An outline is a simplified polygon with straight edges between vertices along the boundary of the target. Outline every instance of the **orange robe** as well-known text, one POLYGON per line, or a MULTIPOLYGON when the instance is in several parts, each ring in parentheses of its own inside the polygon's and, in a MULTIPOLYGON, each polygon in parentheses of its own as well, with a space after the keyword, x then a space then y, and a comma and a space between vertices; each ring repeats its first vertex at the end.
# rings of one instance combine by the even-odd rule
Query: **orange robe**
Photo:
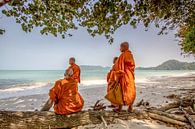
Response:
POLYGON ((107 93, 108 93, 111 87, 110 86, 115 80, 116 82, 116 75, 115 77, 116 71, 116 67, 115 69, 116 65, 113 65, 111 70, 110 71, 107 75, 107 80, 108 84, 107 89, 107 93))
POLYGON ((123 52, 118 59, 115 65, 116 65, 116 75, 119 80, 120 85, 122 90, 123 102, 124 105, 129 105, 130 107, 133 103, 136 97, 136 91, 135 84, 134 80, 135 80, 134 74, 135 64, 134 59, 132 53, 128 50, 124 52, 123 52))
POLYGON ((80 75, 81 71, 80 73, 80 67, 78 65, 74 64, 69 67, 70 68, 73 70, 73 74, 71 78, 77 82, 78 83, 80 83, 80 75))
POLYGON ((83 107, 84 103, 84 101, 80 94, 79 95, 78 88, 78 83, 75 81, 71 79, 65 80, 67 79, 57 80, 54 86, 50 91, 49 95, 51 100, 55 101, 54 102, 54 112, 57 114, 61 114, 66 115, 77 112, 81 111, 83 107))

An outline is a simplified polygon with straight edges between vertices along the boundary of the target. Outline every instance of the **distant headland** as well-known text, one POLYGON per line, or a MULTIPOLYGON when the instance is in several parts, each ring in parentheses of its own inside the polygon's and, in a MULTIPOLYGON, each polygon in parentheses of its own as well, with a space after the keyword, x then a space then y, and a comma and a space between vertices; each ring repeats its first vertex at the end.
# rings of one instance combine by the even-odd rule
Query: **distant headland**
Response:
POLYGON ((155 67, 138 67, 135 69, 140 70, 195 70, 195 62, 190 63, 186 62, 181 62, 177 60, 169 60, 155 67))

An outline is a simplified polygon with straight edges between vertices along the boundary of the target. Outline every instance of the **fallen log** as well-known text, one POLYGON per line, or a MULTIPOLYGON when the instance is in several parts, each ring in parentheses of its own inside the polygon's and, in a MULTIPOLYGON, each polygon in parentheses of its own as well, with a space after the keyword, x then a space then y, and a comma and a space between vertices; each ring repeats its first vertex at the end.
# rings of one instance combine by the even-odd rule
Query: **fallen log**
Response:
MULTIPOLYGON (((70 128, 91 124, 99 124, 103 122, 104 125, 107 126, 107 124, 114 123, 114 120, 118 119, 125 120, 129 120, 133 118, 142 119, 147 119, 151 118, 157 120, 167 123, 175 125, 183 126, 187 124, 188 120, 183 116, 171 114, 154 109, 143 111, 145 110, 134 110, 133 113, 123 112, 117 113, 110 111, 85 111, 65 116, 61 115, 56 115, 55 113, 51 112, 30 112, 8 111, 0 111, 0 128, 5 129, 32 129, 30 128, 36 129, 61 128, 70 128)), ((192 119, 194 118, 193 116, 192 119)))
POLYGON ((190 106, 191 107, 193 108, 193 103, 194 105, 193 99, 195 99, 195 95, 189 95, 191 96, 187 96, 180 99, 178 99, 174 102, 173 103, 169 103, 169 104, 164 106, 160 108, 158 108, 158 110, 165 111, 169 110, 173 108, 179 108, 179 106, 186 107, 190 106), (182 100, 182 104, 181 106, 181 102, 182 100))
POLYGON ((41 129, 39 128, 44 129, 52 128, 50 129, 59 128, 69 128, 76 127, 84 125, 93 124, 98 124, 102 123, 102 118, 104 118, 104 122, 108 123, 108 124, 113 122, 115 118, 118 118, 123 120, 127 120, 133 118, 140 118, 144 116, 144 112, 129 113, 127 112, 116 113, 111 111, 85 111, 74 114, 68 115, 67 116, 57 115, 55 113, 51 112, 42 112, 36 111, 38 112, 33 112, 5 111, 0 111, 0 128, 3 129, 41 129))
POLYGON ((165 122, 166 123, 168 123, 181 126, 185 126, 187 124, 184 122, 182 122, 168 117, 160 115, 153 113, 148 113, 149 117, 151 117, 153 119, 165 122))
POLYGON ((191 125, 193 129, 195 129, 195 123, 193 119, 183 108, 184 107, 180 107, 180 109, 183 113, 184 111, 185 116, 191 125))
POLYGON ((176 102, 174 102, 160 108, 159 109, 159 110, 164 111, 170 110, 170 109, 174 108, 178 108, 180 106, 180 102, 178 101, 176 102))
POLYGON ((184 116, 180 115, 171 114, 164 112, 156 110, 148 110, 148 112, 160 115, 161 116, 167 117, 178 121, 184 122, 188 122, 188 121, 184 116))

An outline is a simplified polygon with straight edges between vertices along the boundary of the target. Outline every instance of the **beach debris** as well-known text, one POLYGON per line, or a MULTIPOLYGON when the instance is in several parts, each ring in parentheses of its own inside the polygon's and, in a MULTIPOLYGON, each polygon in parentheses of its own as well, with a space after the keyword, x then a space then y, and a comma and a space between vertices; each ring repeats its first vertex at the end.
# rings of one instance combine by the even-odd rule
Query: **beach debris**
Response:
POLYGON ((49 111, 53 104, 51 100, 49 99, 48 99, 40 111, 49 111))
POLYGON ((193 129, 195 129, 195 123, 193 119, 191 117, 184 109, 182 106, 183 101, 181 99, 180 103, 180 107, 179 108, 185 115, 185 116, 191 125, 193 129))
POLYGON ((140 100, 142 101, 140 101, 136 104, 136 108, 137 107, 143 106, 146 107, 150 105, 149 102, 145 101, 145 103, 143 99, 140 100))
POLYGON ((171 95, 166 96, 166 98, 171 99, 179 99, 180 97, 180 96, 173 94, 169 94, 171 95))
POLYGON ((121 119, 118 118, 114 121, 117 123, 123 126, 124 128, 129 129, 130 129, 130 128, 127 122, 121 119))
POLYGON ((173 102, 161 107, 160 109, 159 107, 159 110, 164 111, 171 110, 169 109, 175 108, 179 108, 180 104, 180 100, 182 100, 182 105, 180 106, 184 107, 188 107, 188 106, 192 107, 194 103, 193 100, 194 97, 195 99, 195 95, 190 95, 183 97, 184 98, 177 99, 173 102))
POLYGON ((93 107, 92 105, 93 110, 96 111, 105 110, 106 108, 105 104, 101 102, 103 99, 99 100, 98 99, 94 105, 93 107))
POLYGON ((92 106, 92 110, 79 112, 78 113, 72 114, 65 116, 61 115, 57 115, 53 112, 43 111, 45 112, 38 111, 32 112, 0 111, 1 120, 0 118, 0 128, 4 128, 9 127, 10 123, 16 128, 26 128, 24 127, 35 128, 33 127, 48 128, 50 125, 50 128, 71 128, 91 124, 102 124, 103 128, 108 128, 108 124, 116 123, 116 121, 124 127, 129 128, 127 120, 132 120, 132 118, 146 120, 154 120, 169 125, 173 126, 179 129, 188 128, 193 129, 195 126, 194 121, 195 123, 195 114, 194 109, 195 103, 195 94, 190 93, 188 94, 184 94, 178 99, 174 99, 174 102, 164 105, 159 108, 150 106, 149 102, 145 101, 142 99, 138 102, 134 108, 133 112, 131 113, 124 111, 117 113, 110 111, 105 111, 106 106, 100 99, 92 106), (16 114, 20 113, 20 115, 16 114))
POLYGON ((195 113, 195 99, 193 99, 193 103, 192 108, 195 113))
POLYGON ((103 116, 100 116, 105 128, 109 127, 108 126, 106 121, 103 116))

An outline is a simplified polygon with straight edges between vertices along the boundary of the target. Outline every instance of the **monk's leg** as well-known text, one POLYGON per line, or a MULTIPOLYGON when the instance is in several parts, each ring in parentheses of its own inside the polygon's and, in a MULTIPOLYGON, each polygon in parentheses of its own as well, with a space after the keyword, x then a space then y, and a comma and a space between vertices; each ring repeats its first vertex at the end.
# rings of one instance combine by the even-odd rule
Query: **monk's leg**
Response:
POLYGON ((132 105, 130 106, 128 106, 128 112, 131 113, 133 112, 133 108, 132 105))
POLYGON ((131 100, 133 101, 128 105, 128 110, 127 111, 131 113, 133 112, 133 104, 135 99, 131 100))

